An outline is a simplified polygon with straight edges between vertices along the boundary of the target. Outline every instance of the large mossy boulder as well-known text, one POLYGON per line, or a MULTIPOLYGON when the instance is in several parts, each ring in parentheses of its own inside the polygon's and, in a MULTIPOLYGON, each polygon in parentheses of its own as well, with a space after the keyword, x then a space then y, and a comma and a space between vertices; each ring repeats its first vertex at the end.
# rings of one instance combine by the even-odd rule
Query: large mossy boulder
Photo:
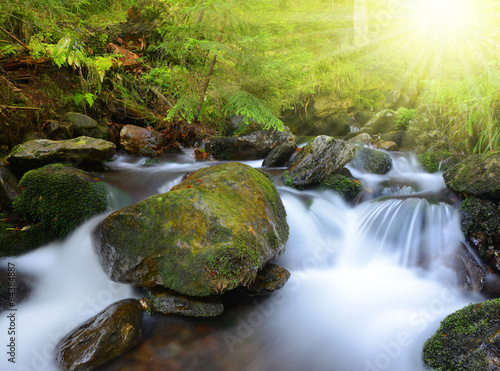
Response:
POLYGON ((103 140, 82 136, 71 140, 55 141, 43 139, 29 141, 14 147, 7 159, 9 163, 16 172, 16 173, 23 172, 43 166, 52 163, 92 164, 98 163, 109 160, 116 153, 116 147, 113 143, 103 140))
POLYGON ((126 352, 139 344, 141 338, 142 308, 138 300, 132 299, 125 299, 110 305, 102 311, 76 328, 64 337, 56 346, 56 360, 62 370, 94 370, 126 352))
POLYGON ((84 114, 73 112, 68 112, 61 118, 61 122, 57 127, 64 128, 67 123, 70 127, 69 132, 73 132, 74 137, 85 136, 100 139, 106 140, 108 135, 107 129, 104 125, 100 125, 97 121, 88 116, 84 114))
POLYGON ((14 199, 13 208, 18 215, 27 216, 36 222, 40 222, 43 228, 52 235, 60 237, 64 236, 87 219, 106 210, 107 202, 107 193, 104 185, 90 174, 77 169, 59 164, 53 164, 27 172, 20 180, 21 193, 14 199))
POLYGON ((500 299, 494 299, 476 304, 471 304, 446 317, 433 337, 427 340, 423 349, 423 359, 428 366, 439 371, 471 371, 491 371, 500 369, 500 299))
POLYGON ((206 296, 218 294, 253 281, 262 266, 277 257, 283 252, 288 236, 286 213, 276 188, 264 174, 247 165, 236 163, 229 163, 201 169, 193 173, 182 183, 172 188, 170 192, 156 196, 117 211, 104 220, 95 231, 96 248, 105 272, 113 281, 130 282, 140 286, 150 287, 159 285, 189 296, 206 296))
POLYGON ((473 196, 483 199, 491 200, 495 202, 500 202, 500 153, 488 155, 471 155, 458 164, 447 170, 443 175, 444 180, 447 187, 460 195, 473 196))
POLYGON ((378 150, 362 147, 357 146, 355 156, 349 164, 351 166, 355 169, 365 173, 378 174, 385 174, 391 170, 392 166, 392 160, 390 156, 386 153, 378 150))
POLYGON ((227 161, 238 160, 252 160, 265 158, 273 149, 285 143, 295 144, 296 138, 286 127, 284 131, 270 130, 256 130, 244 135, 233 137, 215 137, 208 139, 205 145, 206 150, 214 159, 227 161))
POLYGON ((322 135, 315 138, 305 146, 295 158, 292 163, 289 170, 284 174, 285 178, 286 184, 299 188, 319 183, 328 176, 340 171, 343 167, 353 159, 356 151, 355 146, 342 140, 338 140, 328 136, 322 135))
POLYGON ((390 109, 385 109, 376 114, 364 127, 364 129, 368 128, 372 129, 376 133, 385 133, 396 130, 398 125, 397 120, 397 115, 395 111, 390 109))

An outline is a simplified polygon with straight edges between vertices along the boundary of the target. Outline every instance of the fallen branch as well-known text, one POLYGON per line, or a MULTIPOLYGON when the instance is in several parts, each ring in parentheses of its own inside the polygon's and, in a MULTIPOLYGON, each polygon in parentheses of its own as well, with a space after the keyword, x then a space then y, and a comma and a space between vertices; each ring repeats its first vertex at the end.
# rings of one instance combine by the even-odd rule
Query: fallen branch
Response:
POLYGON ((30 51, 32 50, 25 44, 11 33, 4 29, 4 28, 0 26, 0 30, 2 30, 4 32, 16 41, 27 50, 30 51))
POLYGON ((0 105, 0 109, 8 109, 25 110, 39 110, 42 108, 34 107, 28 107, 16 106, 0 105))

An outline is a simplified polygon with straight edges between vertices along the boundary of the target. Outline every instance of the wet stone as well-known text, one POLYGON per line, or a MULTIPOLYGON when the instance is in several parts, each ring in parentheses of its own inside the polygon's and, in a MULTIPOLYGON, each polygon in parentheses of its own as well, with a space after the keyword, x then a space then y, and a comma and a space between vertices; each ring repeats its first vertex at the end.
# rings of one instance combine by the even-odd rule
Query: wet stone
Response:
POLYGON ((256 279, 252 283, 245 287, 238 288, 238 293, 244 294, 250 296, 261 296, 268 295, 283 287, 290 277, 290 272, 287 270, 275 264, 269 263, 264 266, 258 273, 256 279))
POLYGON ((212 317, 217 316, 223 313, 224 307, 221 301, 217 296, 201 297, 193 297, 180 294, 174 291, 158 287, 150 290, 148 297, 149 303, 149 307, 152 312, 158 312, 166 314, 174 314, 192 317, 212 317))
POLYGON ((63 338, 56 347, 56 361, 63 370, 93 370, 131 349, 139 344, 141 335, 142 309, 139 301, 132 299, 125 299, 112 304, 99 313, 76 328, 63 338))

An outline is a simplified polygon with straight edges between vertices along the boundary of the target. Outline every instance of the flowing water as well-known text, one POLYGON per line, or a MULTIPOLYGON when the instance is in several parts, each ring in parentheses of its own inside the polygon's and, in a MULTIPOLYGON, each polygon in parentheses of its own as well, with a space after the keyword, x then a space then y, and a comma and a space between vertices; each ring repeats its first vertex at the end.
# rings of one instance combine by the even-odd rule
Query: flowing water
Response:
MULTIPOLYGON (((337 194, 327 191, 300 191, 277 185, 288 214, 290 236, 286 251, 276 262, 291 271, 291 278, 285 287, 267 299, 251 301, 248 305, 233 305, 221 318, 202 320, 173 318, 166 333, 161 321, 170 321, 158 316, 146 317, 145 345, 131 352, 123 362, 119 360, 106 367, 107 370, 146 369, 148 363, 165 366, 151 369, 208 370, 377 370, 416 371, 425 369, 421 359, 421 349, 425 340, 434 333, 445 316, 471 302, 483 300, 479 295, 467 294, 456 287, 456 273, 449 266, 449 256, 462 240, 457 210, 446 201, 445 186, 440 174, 425 174, 418 166, 412 155, 393 153, 394 168, 388 175, 380 176, 363 174, 351 169, 367 189, 364 200, 354 207, 344 202, 337 194), (195 335, 184 336, 185 330, 197 328, 195 335), (149 352, 155 342, 160 344, 158 350, 149 352), (176 337, 176 343, 168 337, 176 337)), ((9 320, 5 311, 0 318, 0 331, 3 348, 0 366, 1 370, 57 370, 52 360, 55 344, 66 333, 116 300, 141 296, 129 286, 111 282, 103 273, 93 249, 89 233, 105 215, 101 215, 83 225, 64 241, 50 244, 24 256, 3 260, 0 264, 15 263, 17 273, 31 274, 33 290, 29 298, 16 306, 16 364, 7 361, 9 320)), ((117 209, 159 193, 166 192, 192 171, 215 163, 194 161, 191 153, 167 158, 157 166, 146 166, 143 159, 119 157, 109 165, 112 170, 104 176, 109 187, 111 209, 117 209)), ((251 161, 249 165, 260 168, 261 161, 251 161)), ((273 174, 279 175, 282 170, 276 169, 273 174)))

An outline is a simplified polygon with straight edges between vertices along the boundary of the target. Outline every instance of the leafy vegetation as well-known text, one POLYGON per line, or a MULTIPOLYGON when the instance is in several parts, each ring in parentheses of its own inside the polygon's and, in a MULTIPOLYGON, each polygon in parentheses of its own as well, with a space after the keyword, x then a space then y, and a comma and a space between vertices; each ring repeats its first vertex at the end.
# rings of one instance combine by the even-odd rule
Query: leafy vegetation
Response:
MULTIPOLYGON (((500 84, 497 53, 484 45, 493 45, 500 34, 492 14, 496 14, 500 5, 484 0, 474 1, 474 9, 454 9, 454 18, 436 7, 431 13, 418 9, 416 4, 394 4, 369 0, 362 2, 351 0, 252 0, 91 0, 65 1, 14 0, 0 4, 0 62, 30 55, 33 61, 49 60, 55 67, 72 71, 71 94, 64 93, 67 106, 76 107, 90 114, 108 116, 115 120, 166 130, 180 121, 222 131, 231 115, 239 115, 244 123, 277 129, 283 125, 279 118, 285 110, 306 104, 316 95, 330 95, 336 105, 355 110, 377 110, 387 107, 400 108, 398 120, 401 129, 406 129, 413 117, 429 119, 433 127, 470 152, 482 153, 498 149, 500 139, 497 110, 500 84), (395 99, 387 101, 389 92, 395 99)), ((0 89, 5 90, 0 106, 34 105, 42 111, 36 115, 25 113, 20 125, 42 117, 48 119, 61 109, 47 110, 46 102, 20 97, 11 81, 0 79, 0 89)), ((4 134, 20 135, 11 130, 4 134)))

